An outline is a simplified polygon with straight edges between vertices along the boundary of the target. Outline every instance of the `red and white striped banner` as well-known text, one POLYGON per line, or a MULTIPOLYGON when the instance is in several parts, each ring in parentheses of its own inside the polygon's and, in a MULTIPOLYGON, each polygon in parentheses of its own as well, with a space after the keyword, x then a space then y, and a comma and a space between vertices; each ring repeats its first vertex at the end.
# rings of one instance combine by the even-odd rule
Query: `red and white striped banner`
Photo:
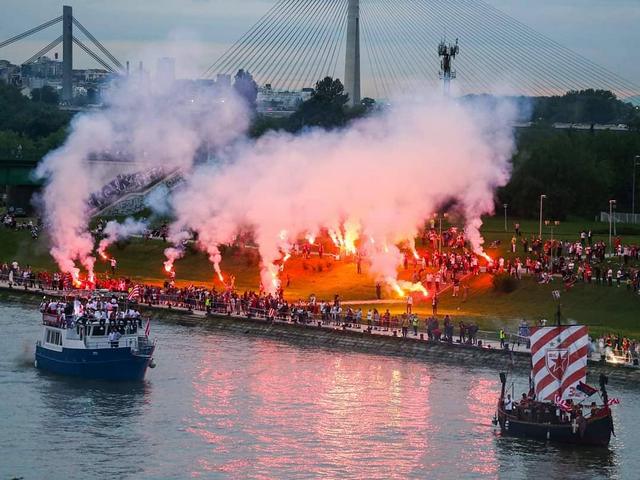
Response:
POLYGON ((131 301, 141 296, 141 290, 140 286, 136 284, 133 287, 130 291, 128 296, 128 300, 131 301))
POLYGON ((145 326, 145 336, 147 336, 147 338, 150 334, 150 318, 147 318, 145 326))
POLYGON ((575 388, 579 383, 586 381, 586 370, 589 345, 588 330, 586 326, 559 326, 554 327, 532 327, 531 340, 532 366, 536 397, 541 401, 550 401, 580 398, 585 396, 575 388))

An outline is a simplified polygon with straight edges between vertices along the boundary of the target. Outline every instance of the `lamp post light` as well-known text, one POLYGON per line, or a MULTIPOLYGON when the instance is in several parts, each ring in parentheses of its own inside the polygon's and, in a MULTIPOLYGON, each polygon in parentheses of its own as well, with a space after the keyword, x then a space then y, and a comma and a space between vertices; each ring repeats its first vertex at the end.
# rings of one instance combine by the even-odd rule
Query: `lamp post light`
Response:
POLYGON ((613 253, 612 238, 612 227, 613 213, 613 209, 616 204, 616 200, 609 200, 610 211, 609 214, 609 245, 610 253, 613 253))
POLYGON ((448 213, 441 214, 436 212, 433 216, 438 218, 439 222, 439 252, 441 255, 442 251, 442 219, 448 217, 448 213))
POLYGON ((541 193, 540 197, 539 218, 539 238, 542 239, 542 231, 543 205, 543 201, 546 197, 546 195, 541 193))
POLYGON ((636 182, 636 166, 640 165, 640 155, 636 155, 634 158, 633 167, 632 191, 632 221, 635 225, 636 222, 635 215, 635 204, 636 182))
POLYGON ((506 203, 503 204, 504 210, 504 227, 506 233, 508 231, 507 224, 507 210, 508 204, 506 203))

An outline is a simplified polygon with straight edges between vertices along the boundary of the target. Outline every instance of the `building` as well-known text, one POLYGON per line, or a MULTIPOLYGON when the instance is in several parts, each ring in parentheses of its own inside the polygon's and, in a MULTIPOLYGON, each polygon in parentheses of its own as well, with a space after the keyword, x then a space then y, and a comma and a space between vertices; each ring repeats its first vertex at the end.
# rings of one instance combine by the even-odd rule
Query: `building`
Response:
POLYGON ((17 86, 21 86, 21 71, 20 66, 13 64, 6 60, 0 60, 0 81, 13 85, 17 86))
POLYGON ((293 113, 301 103, 309 99, 313 91, 313 88, 304 88, 299 91, 282 91, 274 90, 270 84, 267 84, 263 87, 259 88, 257 100, 257 111, 264 114, 281 115, 287 115, 293 113))

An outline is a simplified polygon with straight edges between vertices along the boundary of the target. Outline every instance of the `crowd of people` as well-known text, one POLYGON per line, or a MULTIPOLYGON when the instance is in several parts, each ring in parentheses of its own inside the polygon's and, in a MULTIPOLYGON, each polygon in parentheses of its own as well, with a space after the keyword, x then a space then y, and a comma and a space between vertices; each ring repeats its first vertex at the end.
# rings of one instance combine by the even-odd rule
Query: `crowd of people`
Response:
POLYGON ((39 233, 42 226, 40 220, 36 220, 35 224, 31 218, 27 221, 23 222, 19 222, 14 214, 7 212, 2 217, 1 221, 4 228, 14 230, 26 230, 30 231, 32 239, 38 239, 39 233))
POLYGON ((494 266, 495 270, 507 273, 519 279, 524 275, 533 275, 539 283, 544 284, 554 282, 554 276, 560 277, 566 290, 579 282, 589 284, 622 287, 631 292, 640 294, 640 246, 633 244, 624 244, 619 236, 613 237, 611 253, 604 241, 594 241, 592 231, 582 230, 575 240, 550 239, 543 242, 537 237, 526 238, 517 226, 511 241, 511 254, 521 252, 523 256, 499 257, 494 266), (521 246, 521 251, 517 246, 519 242, 521 246))
POLYGON ((106 336, 114 347, 122 335, 134 335, 142 325, 142 318, 139 312, 127 304, 125 307, 119 304, 117 298, 113 295, 109 298, 98 295, 93 295, 87 299, 80 296, 70 297, 65 300, 58 298, 48 299, 44 297, 40 305, 40 310, 43 314, 44 323, 61 328, 76 329, 76 333, 81 340, 87 333, 88 326, 93 326, 91 336, 106 336))
POLYGON ((623 336, 609 333, 593 340, 592 347, 592 351, 601 355, 608 361, 615 363, 621 362, 638 365, 640 358, 640 341, 623 336))

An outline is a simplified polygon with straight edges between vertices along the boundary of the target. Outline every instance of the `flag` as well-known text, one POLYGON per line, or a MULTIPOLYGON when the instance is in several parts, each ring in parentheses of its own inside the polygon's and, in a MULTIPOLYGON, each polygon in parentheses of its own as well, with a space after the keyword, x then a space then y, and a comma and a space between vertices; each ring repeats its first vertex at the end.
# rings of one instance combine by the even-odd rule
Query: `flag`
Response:
POLYGON ((558 396, 563 400, 576 397, 576 388, 578 384, 586 382, 586 368, 589 345, 588 330, 586 326, 558 326, 554 327, 533 327, 530 339, 531 343, 532 367, 536 397, 542 401, 552 401, 558 396))
POLYGON ((561 299, 560 298, 560 291, 558 290, 553 290, 552 293, 553 298, 557 300, 561 299))
POLYGON ((136 284, 131 290, 129 293, 128 298, 129 301, 136 300, 134 299, 140 298, 141 294, 141 290, 139 285, 136 284))
POLYGON ((572 410, 572 406, 565 400, 563 400, 558 396, 557 395, 554 401, 555 405, 561 410, 565 412, 571 412, 572 410))
POLYGON ((615 405, 616 405, 620 404, 620 400, 616 398, 610 398, 607 403, 608 406, 615 405))
POLYGON ((268 318, 274 318, 275 316, 275 310, 274 308, 270 308, 268 311, 268 318))
POLYGON ((577 390, 583 393, 588 396, 590 396, 596 393, 597 393, 597 389, 585 383, 581 382, 580 381, 576 387, 577 390))
POLYGON ((145 326, 145 336, 147 336, 147 338, 150 334, 150 318, 147 318, 145 326))

